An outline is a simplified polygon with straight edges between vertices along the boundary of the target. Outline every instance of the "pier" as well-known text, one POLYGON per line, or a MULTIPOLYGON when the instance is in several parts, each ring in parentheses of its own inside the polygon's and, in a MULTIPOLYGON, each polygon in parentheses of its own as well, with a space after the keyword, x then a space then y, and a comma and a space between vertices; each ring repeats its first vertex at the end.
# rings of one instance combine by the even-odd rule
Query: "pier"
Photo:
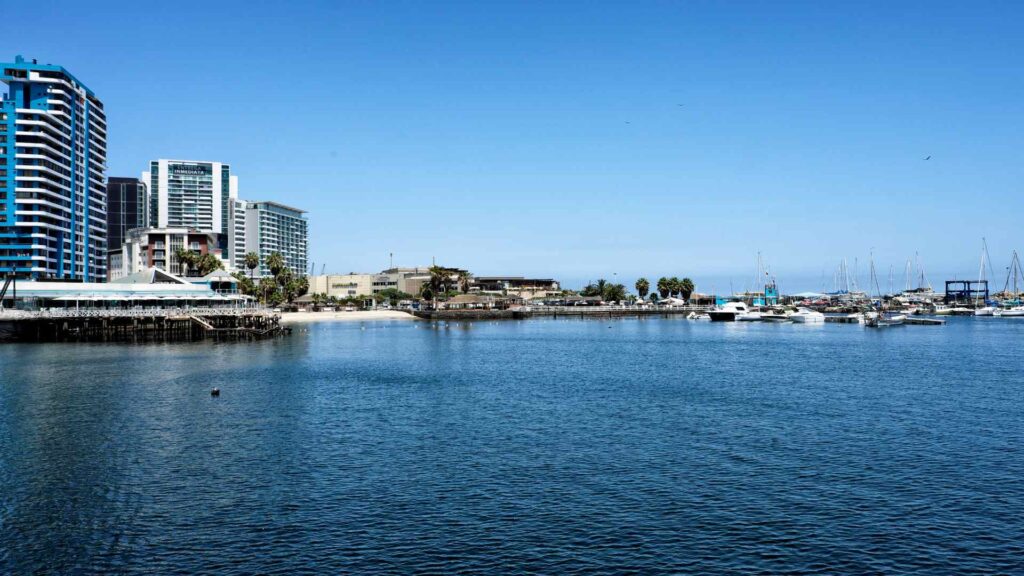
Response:
POLYGON ((46 342, 167 341, 191 341, 207 339, 226 340, 256 340, 289 333, 290 329, 280 325, 278 315, 267 310, 255 308, 210 308, 125 309, 103 309, 27 311, 9 310, 0 311, 0 341, 46 342))
POLYGON ((412 313, 418 318, 429 320, 477 320, 522 319, 537 317, 584 317, 597 318, 643 316, 685 316, 706 313, 712 306, 691 306, 669 307, 641 306, 530 306, 510 309, 448 309, 416 311, 412 313))

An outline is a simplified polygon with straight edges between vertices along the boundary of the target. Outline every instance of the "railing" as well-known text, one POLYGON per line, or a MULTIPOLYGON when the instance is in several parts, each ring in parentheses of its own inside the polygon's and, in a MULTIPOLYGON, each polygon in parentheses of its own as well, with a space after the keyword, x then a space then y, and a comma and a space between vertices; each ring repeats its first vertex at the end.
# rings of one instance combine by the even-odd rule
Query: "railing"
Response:
POLYGON ((175 308, 110 309, 94 309, 90 308, 70 309, 45 309, 31 312, 18 310, 0 310, 0 320, 37 319, 66 318, 135 318, 201 316, 273 316, 277 314, 268 309, 256 308, 173 307, 175 308))
POLYGON ((669 313, 704 312, 713 309, 713 306, 707 305, 666 306, 607 305, 593 306, 588 305, 572 306, 544 306, 530 305, 518 309, 527 310, 538 313, 577 313, 600 312, 624 312, 669 313))

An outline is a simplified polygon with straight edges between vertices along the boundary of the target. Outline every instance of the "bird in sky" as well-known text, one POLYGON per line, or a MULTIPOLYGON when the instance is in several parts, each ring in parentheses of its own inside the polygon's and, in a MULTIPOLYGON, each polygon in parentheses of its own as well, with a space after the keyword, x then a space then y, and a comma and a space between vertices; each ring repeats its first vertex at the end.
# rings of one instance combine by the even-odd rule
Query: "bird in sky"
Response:
POLYGON ((924 161, 930 160, 931 156, 932 155, 930 155, 923 159, 926 160, 924 161))

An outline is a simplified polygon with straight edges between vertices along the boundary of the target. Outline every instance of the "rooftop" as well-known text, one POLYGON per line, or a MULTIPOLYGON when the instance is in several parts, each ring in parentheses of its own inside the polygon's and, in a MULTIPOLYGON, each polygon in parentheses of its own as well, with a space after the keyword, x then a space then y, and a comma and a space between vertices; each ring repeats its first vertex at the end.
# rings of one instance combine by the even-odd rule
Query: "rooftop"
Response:
MULTIPOLYGON (((27 62, 23 56, 17 55, 14 62, 8 63, 0 63, 0 67, 4 69, 10 68, 33 71, 41 71, 60 72, 77 84, 90 96, 95 98, 95 94, 82 82, 62 66, 47 64, 38 64, 34 58, 31 62, 27 62)), ((7 84, 12 79, 0 73, 0 79, 7 84)), ((23 79, 17 79, 17 81, 23 81, 23 79)))

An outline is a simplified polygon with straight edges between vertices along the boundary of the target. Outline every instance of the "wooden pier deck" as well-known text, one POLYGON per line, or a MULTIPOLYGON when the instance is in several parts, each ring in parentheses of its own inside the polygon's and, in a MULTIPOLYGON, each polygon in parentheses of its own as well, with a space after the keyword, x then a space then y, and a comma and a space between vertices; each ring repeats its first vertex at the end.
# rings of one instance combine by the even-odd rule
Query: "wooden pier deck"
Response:
POLYGON ((259 339, 289 333, 290 329, 279 325, 280 315, 264 309, 206 308, 192 308, 184 309, 171 308, 167 309, 129 309, 123 310, 67 309, 32 311, 0 310, 0 340, 45 342, 64 341, 188 341, 207 339, 259 339))

